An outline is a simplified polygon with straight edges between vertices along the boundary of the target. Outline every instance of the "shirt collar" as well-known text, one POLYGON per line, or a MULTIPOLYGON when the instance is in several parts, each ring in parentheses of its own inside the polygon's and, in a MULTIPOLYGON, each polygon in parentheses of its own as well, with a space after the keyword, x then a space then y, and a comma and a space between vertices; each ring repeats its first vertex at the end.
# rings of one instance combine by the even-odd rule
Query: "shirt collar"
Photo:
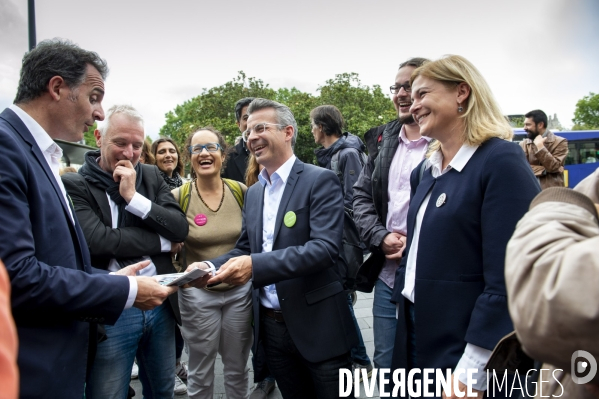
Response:
MULTIPOLYGON (((479 146, 472 146, 464 143, 451 161, 446 169, 449 170, 449 168, 454 169, 460 173, 466 165, 477 150, 479 146)), ((440 149, 433 153, 429 159, 430 164, 436 171, 438 175, 442 174, 442 166, 443 156, 440 149)))
POLYGON ((432 140, 430 137, 422 136, 417 140, 409 140, 406 135, 405 129, 405 125, 402 125, 400 131, 399 137, 399 141, 404 143, 406 145, 414 144, 418 144, 424 141, 429 142, 432 140))
POLYGON ((296 155, 293 155, 282 165, 269 177, 265 167, 258 176, 259 183, 260 182, 264 188, 268 183, 272 184, 280 178, 285 185, 296 159, 296 155))
POLYGON ((63 153, 61 148, 56 144, 46 131, 42 128, 40 124, 22 109, 16 105, 13 104, 8 107, 20 118, 32 135, 37 145, 43 152, 59 158, 60 159, 63 153))

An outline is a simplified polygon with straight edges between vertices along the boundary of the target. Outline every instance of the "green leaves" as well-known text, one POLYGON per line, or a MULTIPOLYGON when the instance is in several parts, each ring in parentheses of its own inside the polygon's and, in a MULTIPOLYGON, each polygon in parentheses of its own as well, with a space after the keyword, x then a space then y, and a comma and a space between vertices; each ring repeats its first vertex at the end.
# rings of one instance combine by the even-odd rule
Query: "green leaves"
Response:
POLYGON ((572 130, 580 130, 599 129, 599 95, 591 92, 590 94, 577 102, 573 120, 574 125, 572 130))
POLYGON ((96 141, 94 134, 94 132, 97 128, 97 122, 95 122, 84 134, 84 140, 86 145, 97 148, 96 141))
POLYGON ((396 112, 391 101, 378 85, 370 87, 361 84, 357 73, 345 73, 337 75, 318 88, 319 96, 302 92, 296 88, 282 88, 276 91, 259 79, 248 77, 240 70, 236 78, 220 86, 202 90, 201 94, 185 102, 166 114, 166 123, 160 130, 161 135, 171 137, 182 147, 188 135, 200 127, 211 125, 222 132, 229 143, 233 143, 235 139, 240 133, 235 121, 234 104, 243 97, 260 97, 274 100, 288 106, 294 114, 298 125, 298 137, 294 153, 304 162, 315 163, 314 149, 318 147, 314 142, 311 132, 309 114, 312 109, 320 105, 328 104, 338 106, 346 121, 346 130, 363 138, 363 134, 372 127, 386 123, 396 118, 396 112))

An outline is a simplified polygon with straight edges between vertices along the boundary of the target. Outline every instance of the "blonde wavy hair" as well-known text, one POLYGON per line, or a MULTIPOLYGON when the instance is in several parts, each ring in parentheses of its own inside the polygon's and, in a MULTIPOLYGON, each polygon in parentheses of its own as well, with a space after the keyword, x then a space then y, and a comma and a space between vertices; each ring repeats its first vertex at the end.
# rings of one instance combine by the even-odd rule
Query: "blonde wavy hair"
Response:
MULTIPOLYGON (((420 76, 441 82, 448 87, 453 87, 457 84, 464 82, 470 87, 470 94, 463 105, 464 111, 459 117, 464 119, 464 141, 470 145, 477 146, 494 137, 511 140, 513 131, 507 120, 503 115, 497 102, 494 97, 490 88, 483 77, 473 64, 463 57, 456 55, 447 55, 437 60, 428 62, 413 71, 410 80, 411 87, 415 79, 420 76)), ((437 141, 430 144, 427 156, 439 149, 441 143, 437 141)))

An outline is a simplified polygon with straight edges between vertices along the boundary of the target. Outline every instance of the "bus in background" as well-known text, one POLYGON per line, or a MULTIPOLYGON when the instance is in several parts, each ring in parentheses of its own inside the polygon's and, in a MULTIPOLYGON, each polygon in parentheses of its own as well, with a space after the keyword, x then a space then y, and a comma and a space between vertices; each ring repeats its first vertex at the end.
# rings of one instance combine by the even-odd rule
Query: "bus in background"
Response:
MULTIPOLYGON (((582 130, 580 131, 552 131, 555 135, 563 137, 568 140, 568 154, 565 160, 564 183, 566 187, 574 188, 579 182, 592 173, 599 167, 599 130, 582 130)), ((518 143, 527 137, 526 133, 522 128, 514 129, 514 134, 513 141, 518 143)))

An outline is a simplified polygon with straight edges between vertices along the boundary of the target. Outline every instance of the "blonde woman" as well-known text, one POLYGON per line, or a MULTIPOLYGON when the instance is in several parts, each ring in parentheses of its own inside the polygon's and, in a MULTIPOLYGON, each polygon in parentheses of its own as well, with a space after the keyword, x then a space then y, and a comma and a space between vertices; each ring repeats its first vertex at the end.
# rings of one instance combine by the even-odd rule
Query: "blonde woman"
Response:
MULTIPOLYGON (((225 390, 228 398, 246 399, 248 395, 248 369, 247 362, 252 341, 252 314, 251 281, 242 286, 231 286, 222 284, 204 289, 186 288, 181 290, 179 298, 182 321, 181 331, 189 349, 189 358, 187 386, 189 398, 212 398, 214 387, 214 365, 217 353, 221 354, 224 367, 225 390)), ((223 136, 215 129, 206 126, 189 136, 186 149, 190 157, 192 181, 172 191, 175 197, 183 206, 190 228, 180 261, 184 270, 192 263, 215 258, 233 249, 241 231, 242 218, 241 209, 246 186, 236 181, 221 178, 221 170, 226 159, 226 145, 223 136)))
MULTIPOLYGON (((480 398, 486 388, 486 374, 484 367, 494 347, 501 338, 513 330, 508 310, 504 277, 504 265, 506 245, 517 223, 540 188, 519 146, 510 142, 512 131, 482 75, 469 61, 459 56, 447 56, 417 68, 410 78, 412 104, 410 111, 420 127, 420 134, 437 140, 425 161, 415 168, 411 177, 412 197, 408 213, 406 253, 397 272, 392 300, 397 304, 398 320, 393 360, 393 368, 409 368, 464 369, 462 375, 455 373, 451 377, 463 393, 466 379, 465 369, 478 369, 473 378, 478 382, 471 386, 480 398)), ((460 393, 453 391, 442 397, 456 397, 460 393)))

